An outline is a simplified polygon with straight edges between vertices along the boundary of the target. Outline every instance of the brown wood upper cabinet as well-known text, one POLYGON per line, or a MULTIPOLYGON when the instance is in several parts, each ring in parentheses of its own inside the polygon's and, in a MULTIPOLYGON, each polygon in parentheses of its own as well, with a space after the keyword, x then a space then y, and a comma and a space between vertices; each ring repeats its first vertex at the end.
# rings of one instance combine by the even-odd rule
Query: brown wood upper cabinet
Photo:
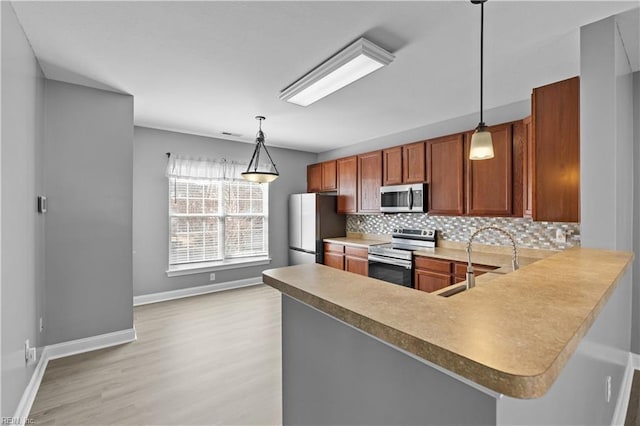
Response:
POLYGON ((307 192, 322 192, 337 191, 337 170, 336 172, 337 164, 335 159, 321 163, 313 164, 307 166, 307 192))
POLYGON ((513 206, 512 202, 513 194, 512 190, 513 186, 512 153, 513 149, 512 130, 512 123, 508 123, 489 127, 493 141, 494 159, 473 161, 468 159, 472 131, 466 134, 465 141, 465 156, 467 169, 466 184, 466 214, 473 215, 508 216, 513 215, 513 206))
POLYGON ((324 161, 326 162, 321 163, 322 175, 322 191, 324 192, 337 190, 337 171, 336 169, 337 165, 336 160, 324 161))
POLYGON ((534 221, 579 222, 580 218, 579 184, 580 176, 579 145, 579 76, 534 89, 532 94, 531 141, 527 162, 530 167, 528 189, 531 193, 531 214, 534 221))
POLYGON ((358 185, 357 181, 358 173, 358 156, 352 156, 336 160, 337 174, 337 194, 338 192, 337 209, 338 213, 357 213, 358 197, 358 185))
POLYGON ((307 192, 309 193, 322 192, 322 163, 316 164, 311 164, 307 166, 307 192))
POLYGON ((403 183, 421 183, 426 181, 425 168, 425 142, 416 142, 418 143, 407 144, 402 147, 403 151, 403 183))
POLYGON ((531 115, 523 120, 523 141, 524 139, 522 165, 523 163, 523 178, 522 182, 523 198, 523 216, 528 217, 532 217, 533 209, 533 162, 532 125, 531 115))
POLYGON ((429 183, 428 195, 429 201, 429 213, 435 214, 456 215, 464 215, 464 134, 457 134, 426 141, 427 182, 429 183))
POLYGON ((382 151, 383 155, 383 185, 388 185, 403 184, 403 175, 402 160, 403 150, 401 145, 393 148, 386 149, 382 151))
POLYGON ((380 212, 380 187, 382 183, 383 160, 382 151, 375 151, 366 154, 358 155, 358 165, 357 169, 358 173, 358 186, 357 190, 358 200, 358 212, 367 212, 371 213, 380 212))
POLYGON ((383 185, 390 185, 408 183, 421 183, 426 181, 425 152, 425 142, 416 142, 383 150, 383 185))

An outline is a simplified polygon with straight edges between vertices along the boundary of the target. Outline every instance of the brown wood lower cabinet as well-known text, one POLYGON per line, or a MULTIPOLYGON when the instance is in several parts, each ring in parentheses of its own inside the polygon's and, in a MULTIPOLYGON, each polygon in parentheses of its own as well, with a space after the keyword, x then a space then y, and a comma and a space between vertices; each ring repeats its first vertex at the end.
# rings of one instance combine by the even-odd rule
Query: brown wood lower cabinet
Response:
MULTIPOLYGON (((443 259, 426 257, 427 256, 414 256, 414 283, 415 289, 427 292, 433 292, 449 286, 466 280, 466 276, 467 264, 463 262, 451 261, 443 259)), ((475 277, 498 268, 493 266, 473 264, 475 277)))
POLYGON ((347 271, 366 276, 368 276, 368 250, 365 248, 345 246, 345 265, 344 269, 347 271))
POLYGON ((329 243, 324 243, 324 264, 337 269, 344 270, 344 246, 339 244, 329 243))
POLYGON ((438 259, 420 256, 415 256, 414 261, 415 270, 414 271, 414 285, 417 290, 428 292, 432 292, 448 286, 452 284, 452 262, 447 260, 438 259))
POLYGON ((429 292, 433 292, 448 286, 451 284, 451 276, 447 274, 448 275, 433 272, 425 270, 420 270, 416 269, 414 273, 414 280, 415 288, 422 291, 429 292))
POLYGON ((325 265, 328 266, 365 276, 368 276, 368 248, 348 246, 332 243, 324 243, 324 253, 325 265))

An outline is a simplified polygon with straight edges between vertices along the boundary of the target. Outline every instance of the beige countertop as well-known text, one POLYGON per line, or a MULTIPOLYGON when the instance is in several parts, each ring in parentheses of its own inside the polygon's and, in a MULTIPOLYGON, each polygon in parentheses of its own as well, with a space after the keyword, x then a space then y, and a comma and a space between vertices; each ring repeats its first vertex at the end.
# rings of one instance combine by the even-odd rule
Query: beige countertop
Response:
POLYGON ((379 240, 366 238, 352 237, 335 237, 333 238, 325 238, 323 241, 325 242, 334 243, 352 246, 357 247, 367 248, 372 245, 378 245, 387 243, 390 241, 379 240))
POLYGON ((547 392, 607 301, 618 281, 633 259, 633 253, 579 248, 559 252, 508 274, 495 276, 474 288, 446 298, 316 264, 292 266, 264 271, 262 281, 286 294, 404 350, 497 392, 518 398, 537 398, 547 392))

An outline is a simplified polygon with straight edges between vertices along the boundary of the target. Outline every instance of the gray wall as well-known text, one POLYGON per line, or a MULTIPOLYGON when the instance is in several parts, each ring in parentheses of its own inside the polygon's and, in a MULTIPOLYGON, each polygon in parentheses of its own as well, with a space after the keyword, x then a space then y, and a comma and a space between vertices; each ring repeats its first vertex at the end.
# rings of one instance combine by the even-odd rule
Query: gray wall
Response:
POLYGON ((42 191, 42 151, 43 75, 10 3, 3 1, 1 5, 1 102, 2 106, 1 159, 1 191, 2 195, 1 214, 1 373, 1 417, 13 416, 19 400, 33 372, 35 365, 26 366, 24 359, 24 341, 28 338, 33 346, 42 344, 37 322, 42 314, 43 248, 43 228, 44 218, 36 213, 35 206, 36 195, 42 191))
POLYGON ((283 424, 288 425, 476 425, 496 424, 496 400, 491 396, 481 392, 333 318, 283 294, 282 309, 283 424))
POLYGON ((634 166, 633 177, 634 183, 633 230, 633 250, 636 255, 633 266, 633 307, 634 305, 632 320, 632 344, 631 348, 633 352, 640 353, 640 72, 635 72, 633 76, 634 94, 633 98, 634 108, 634 166))
MULTIPOLYGON (((597 247, 631 251, 634 247, 634 234, 638 233, 637 223, 634 231, 634 192, 638 194, 637 181, 634 190, 634 153, 638 148, 634 146, 634 124, 638 126, 638 112, 634 113, 634 78, 616 22, 616 17, 611 17, 581 28, 581 203, 582 245, 586 247, 597 247)), ((636 348, 639 344, 637 337, 638 331, 637 312, 640 307, 638 301, 638 266, 625 278, 633 283, 626 298, 636 302, 632 309, 628 308, 625 302, 619 306, 620 316, 628 312, 630 329, 626 348, 631 349, 632 339, 636 348)), ((636 172, 639 164, 636 159, 636 172)), ((636 35, 640 29, 635 28, 636 35)))
POLYGON ((49 204, 46 216, 45 249, 46 258, 45 343, 51 344, 133 328, 132 294, 132 162, 133 140, 133 98, 129 96, 55 81, 47 80, 45 87, 45 183, 49 204))
MULTIPOLYGON (((473 129, 477 126, 479 119, 479 114, 475 113, 405 131, 390 135, 384 136, 338 149, 324 152, 318 155, 318 161, 323 161, 404 144, 473 129)), ((521 101, 484 111, 485 122, 489 125, 498 124, 518 120, 531 114, 531 103, 529 98, 521 101)))
POLYGON ((633 109, 631 72, 616 25, 614 16, 581 28, 581 206, 582 246, 628 250, 632 248, 633 140, 633 109))
MULTIPOLYGON (((209 273, 205 273, 168 278, 165 273, 168 267, 168 181, 164 174, 167 162, 166 152, 187 156, 248 162, 254 149, 254 144, 237 142, 140 127, 136 127, 134 133, 134 170, 133 247, 134 292, 136 296, 203 285, 214 284, 261 276, 262 269, 286 266, 288 261, 288 228, 287 224, 288 194, 306 192, 306 165, 317 160, 316 154, 268 147, 281 176, 269 186, 269 247, 272 260, 269 265, 217 271, 215 282, 209 282, 209 273)), ((268 131, 266 127, 267 139, 265 143, 269 146, 268 131)))

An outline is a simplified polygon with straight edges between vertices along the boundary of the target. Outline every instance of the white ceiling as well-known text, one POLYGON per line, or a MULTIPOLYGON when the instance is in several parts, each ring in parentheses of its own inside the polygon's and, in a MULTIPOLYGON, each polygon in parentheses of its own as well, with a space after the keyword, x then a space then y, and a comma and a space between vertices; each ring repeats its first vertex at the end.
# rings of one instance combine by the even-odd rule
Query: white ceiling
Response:
MULTIPOLYGON (((55 2, 13 2, 14 8, 47 78, 125 92, 134 95, 136 125, 225 138, 222 131, 242 135, 231 140, 252 141, 258 128, 254 115, 266 115, 264 128, 267 144, 318 153, 475 112, 479 103, 479 6, 460 0, 444 2, 422 1, 400 1, 176 2, 55 2), (278 100, 280 91, 346 45, 363 35, 395 54, 394 63, 306 108, 278 100)), ((638 6, 638 0, 622 2, 601 1, 567 2, 489 1, 485 6, 485 109, 529 98, 531 88, 579 74, 579 27, 638 6)))

